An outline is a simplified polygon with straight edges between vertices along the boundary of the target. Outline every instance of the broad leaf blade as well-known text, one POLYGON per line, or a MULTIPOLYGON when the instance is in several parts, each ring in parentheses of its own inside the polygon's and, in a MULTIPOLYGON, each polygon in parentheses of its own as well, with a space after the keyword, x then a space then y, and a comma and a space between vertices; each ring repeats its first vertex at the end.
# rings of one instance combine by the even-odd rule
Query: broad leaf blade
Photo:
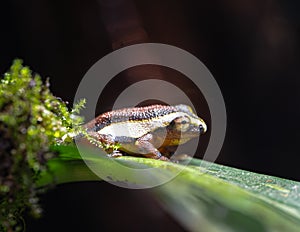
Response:
MULTIPOLYGON (((192 231, 295 231, 300 231, 300 183, 293 181, 254 173, 207 162, 193 158, 189 165, 183 169, 183 165, 151 159, 128 157, 122 157, 115 160, 120 164, 137 169, 150 168, 156 168, 157 172, 153 173, 149 176, 137 176, 133 169, 128 168, 125 172, 121 171, 105 158, 94 154, 84 161, 90 162, 98 168, 107 173, 112 182, 122 183, 126 186, 139 187, 151 179, 155 180, 168 177, 179 171, 179 175, 171 181, 151 190, 164 207, 168 211, 183 225, 188 229, 192 231)), ((58 183, 87 180, 100 180, 97 176, 87 167, 74 147, 58 147, 55 149, 61 153, 60 158, 51 161, 50 166, 58 183)), ((50 182, 51 173, 45 173, 39 183, 43 185, 50 182)))
POLYGON ((175 180, 161 187, 157 193, 165 208, 192 231, 299 231, 300 226, 299 195, 295 190, 299 183, 274 177, 266 176, 218 165, 212 165, 206 174, 197 174, 188 168, 175 180), (264 187, 271 181, 276 183, 277 188, 264 187), (283 194, 283 186, 285 192, 290 188, 290 196, 283 194), (287 201, 289 204, 282 203, 287 201))

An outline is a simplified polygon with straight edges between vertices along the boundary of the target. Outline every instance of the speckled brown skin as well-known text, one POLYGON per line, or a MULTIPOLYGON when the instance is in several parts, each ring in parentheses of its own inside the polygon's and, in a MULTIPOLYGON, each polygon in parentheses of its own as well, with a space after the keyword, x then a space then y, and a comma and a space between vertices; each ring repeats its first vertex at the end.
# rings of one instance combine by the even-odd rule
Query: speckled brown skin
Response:
POLYGON ((98 117, 86 124, 86 128, 89 130, 99 131, 100 130, 104 127, 110 125, 111 123, 115 123, 127 121, 131 121, 150 120, 156 117, 158 117, 169 114, 173 112, 177 112, 179 110, 174 107, 175 106, 157 105, 150 105, 152 106, 138 107, 120 109, 104 113, 98 116, 98 117))
MULTIPOLYGON (((142 107, 126 108, 103 113, 96 118, 85 125, 88 133, 99 141, 106 144, 119 144, 120 146, 119 150, 131 155, 148 157, 149 158, 160 159, 165 160, 172 155, 174 151, 174 147, 200 135, 204 131, 201 123, 196 125, 191 123, 187 124, 185 120, 180 119, 185 118, 189 121, 189 118, 193 118, 194 122, 203 122, 198 116, 194 114, 188 106, 182 105, 173 106, 157 105, 152 105, 150 106, 142 107), (128 126, 130 123, 131 127, 131 134, 125 135, 119 135, 118 130, 114 130, 114 135, 107 132, 107 128, 114 127, 119 128, 128 126), (184 125, 185 130, 183 132, 182 129, 184 125), (157 123, 160 125, 156 127, 157 123)), ((107 151, 108 153, 113 151, 107 151)))

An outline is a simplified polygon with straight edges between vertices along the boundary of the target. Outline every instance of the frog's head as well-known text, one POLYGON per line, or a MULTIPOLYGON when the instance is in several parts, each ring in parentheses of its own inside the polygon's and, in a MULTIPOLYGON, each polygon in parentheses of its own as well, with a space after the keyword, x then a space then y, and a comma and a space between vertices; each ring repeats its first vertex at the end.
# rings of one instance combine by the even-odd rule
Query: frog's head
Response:
POLYGON ((192 108, 186 105, 181 104, 179 105, 174 106, 177 110, 176 117, 173 118, 169 125, 169 129, 173 132, 171 136, 176 137, 180 137, 180 142, 178 143, 183 143, 202 134, 204 134, 207 130, 207 126, 205 122, 193 112, 192 108))
POLYGON ((207 126, 203 119, 202 119, 196 115, 193 111, 191 107, 186 105, 180 104, 181 105, 176 105, 175 108, 179 111, 177 112, 182 112, 183 114, 173 120, 173 122, 172 122, 176 128, 182 132, 194 132, 198 133, 203 134, 207 131, 207 126))

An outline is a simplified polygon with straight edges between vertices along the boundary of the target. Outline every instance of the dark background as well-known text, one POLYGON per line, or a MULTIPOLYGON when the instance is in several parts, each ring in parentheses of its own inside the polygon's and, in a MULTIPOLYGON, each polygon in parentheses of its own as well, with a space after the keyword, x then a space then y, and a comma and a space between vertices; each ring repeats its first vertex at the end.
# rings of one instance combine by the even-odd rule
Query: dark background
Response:
MULTIPOLYGON (((225 99, 228 119, 226 139, 222 150, 216 162, 239 168, 300 181, 299 162, 300 77, 299 65, 300 57, 300 1, 258 0, 197 1, 169 0, 161 1, 157 0, 147 1, 140 0, 134 1, 143 27, 147 33, 149 42, 165 43, 185 49, 200 59, 209 69, 218 83, 225 99)), ((112 44, 103 19, 103 12, 97 0, 66 0, 62 1, 46 0, 34 0, 28 1, 13 0, 0 2, 0 72, 4 73, 9 67, 13 59, 17 57, 23 59, 25 64, 44 77, 51 77, 52 91, 63 99, 72 102, 77 87, 82 77, 94 63, 112 51, 112 44)), ((50 230, 98 231, 102 229, 116 230, 121 228, 125 230, 161 230, 171 229, 179 231, 183 229, 160 208, 156 201, 151 198, 146 190, 138 191, 123 189, 104 183, 81 183, 59 186, 42 197, 45 213, 44 218, 38 221, 28 221, 28 231, 41 231, 50 230)), ((204 110, 203 115, 210 114, 204 110)))

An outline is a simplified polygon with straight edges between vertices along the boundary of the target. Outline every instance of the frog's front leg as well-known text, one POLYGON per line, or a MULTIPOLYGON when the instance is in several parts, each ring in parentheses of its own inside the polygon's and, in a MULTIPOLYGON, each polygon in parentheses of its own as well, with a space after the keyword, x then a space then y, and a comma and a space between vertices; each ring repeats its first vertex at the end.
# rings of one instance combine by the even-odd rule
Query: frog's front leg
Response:
POLYGON ((176 151, 178 146, 161 146, 159 149, 160 153, 169 158, 173 156, 173 155, 176 151))
POLYGON ((164 146, 160 148, 159 149, 159 150, 162 154, 170 159, 170 161, 177 163, 183 163, 188 161, 192 158, 189 155, 185 154, 174 154, 176 151, 178 147, 179 146, 164 146))
POLYGON ((136 140, 135 145, 137 149, 137 152, 143 156, 149 158, 164 160, 169 160, 169 159, 161 154, 157 148, 155 148, 151 141, 153 139, 153 135, 149 133, 141 137, 136 140))

